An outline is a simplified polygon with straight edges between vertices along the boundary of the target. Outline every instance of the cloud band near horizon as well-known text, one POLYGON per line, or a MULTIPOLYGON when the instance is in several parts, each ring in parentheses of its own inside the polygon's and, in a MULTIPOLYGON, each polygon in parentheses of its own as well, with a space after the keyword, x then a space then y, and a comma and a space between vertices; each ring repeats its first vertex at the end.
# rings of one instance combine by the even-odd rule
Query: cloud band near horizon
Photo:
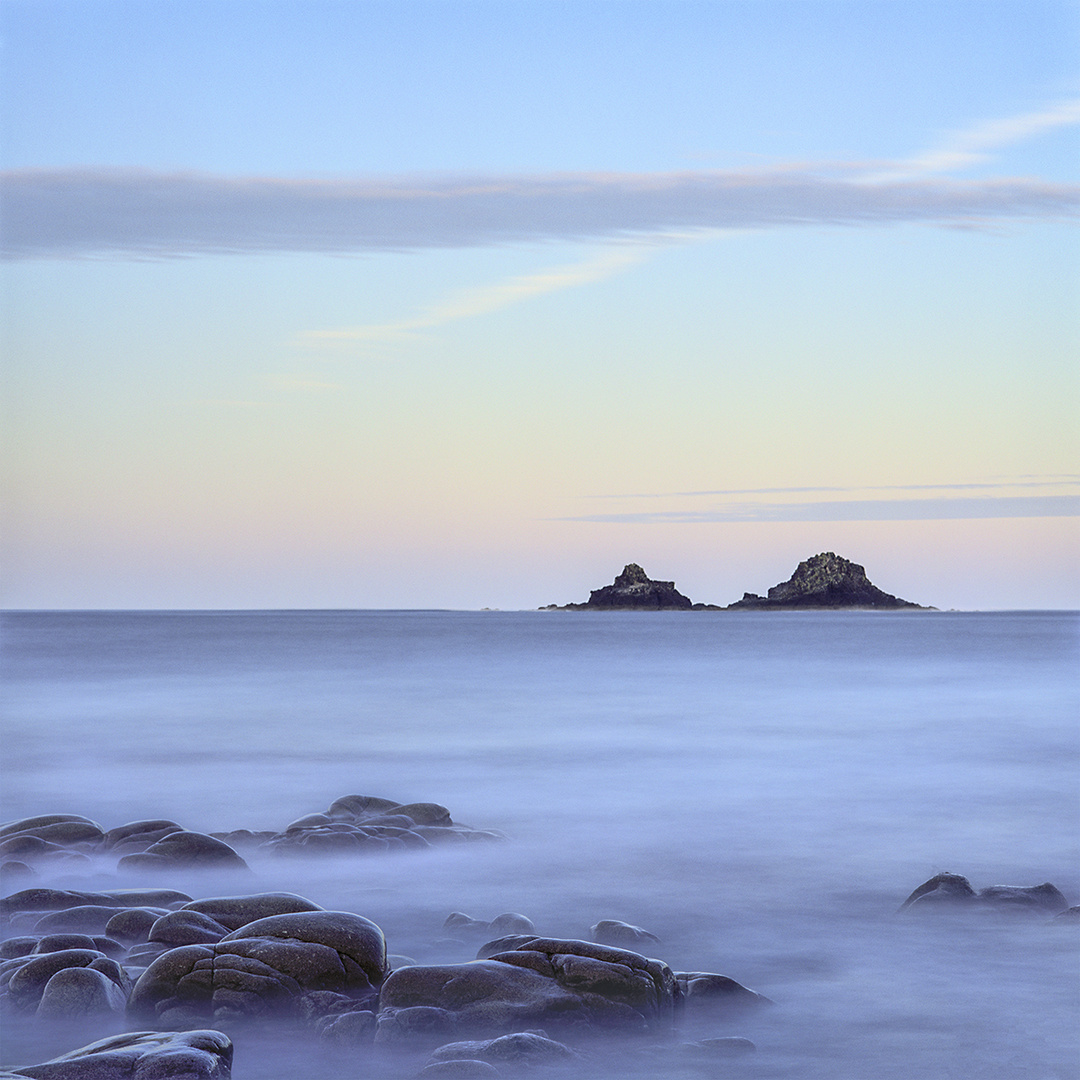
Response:
POLYGON ((814 501, 799 503, 770 503, 752 502, 732 503, 709 509, 632 512, 584 515, 556 519, 566 521, 625 524, 674 524, 758 522, 879 521, 944 520, 1002 518, 1080 517, 1080 496, 1062 495, 1058 496, 1026 496, 814 501))
POLYGON ((705 230, 813 225, 874 226, 907 223, 973 227, 1002 221, 1075 219, 1080 209, 1080 186, 1027 179, 866 181, 790 170, 682 172, 643 174, 558 174, 520 177, 378 180, 247 178, 128 169, 17 169, 0 173, 0 253, 4 258, 160 257, 239 253, 350 253, 472 247, 552 240, 636 239, 705 230))

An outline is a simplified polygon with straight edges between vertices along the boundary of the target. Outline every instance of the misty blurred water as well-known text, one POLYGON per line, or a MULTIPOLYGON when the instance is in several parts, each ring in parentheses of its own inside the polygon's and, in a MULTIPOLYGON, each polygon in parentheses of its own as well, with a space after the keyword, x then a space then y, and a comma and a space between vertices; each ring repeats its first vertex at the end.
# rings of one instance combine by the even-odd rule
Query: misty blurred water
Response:
MULTIPOLYGON (((467 960, 476 950, 442 941, 442 919, 455 909, 483 919, 519 910, 550 936, 585 937, 598 919, 624 919, 660 937, 653 953, 677 970, 720 971, 777 1001, 775 1008, 745 1018, 690 1021, 688 1036, 743 1034, 758 1043, 756 1055, 724 1065, 723 1076, 859 1080, 1070 1080, 1078 1075, 1077 929, 1037 917, 897 918, 894 910, 914 887, 940 869, 965 874, 974 885, 1055 883, 1074 904, 1080 901, 1076 613, 517 613, 320 612, 13 613, 4 617, 4 820, 57 811, 89 815, 107 828, 138 818, 168 817, 194 830, 277 829, 349 792, 445 804, 458 822, 505 831, 508 842, 353 860, 252 859, 253 879, 175 882, 193 895, 281 888, 373 918, 387 933, 390 950, 428 963, 467 960)), ((285 1049, 237 1040, 236 1080, 304 1075, 285 1049)), ((357 1076, 355 1065, 325 1059, 326 1076, 357 1076)), ((3 1061, 26 1060, 17 1042, 3 1061)))

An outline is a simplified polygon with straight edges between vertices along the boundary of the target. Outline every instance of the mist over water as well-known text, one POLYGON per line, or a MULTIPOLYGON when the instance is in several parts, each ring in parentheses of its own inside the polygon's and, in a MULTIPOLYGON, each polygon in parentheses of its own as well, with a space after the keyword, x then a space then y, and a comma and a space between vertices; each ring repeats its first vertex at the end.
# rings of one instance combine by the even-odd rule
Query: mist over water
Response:
MULTIPOLYGON (((444 804, 458 822, 506 833, 507 841, 347 859, 249 856, 251 875, 171 875, 168 883, 195 896, 283 889, 370 918, 384 928, 390 950, 427 964, 471 960, 480 941, 447 941, 441 924, 452 910, 488 920, 505 911, 523 912, 548 937, 585 937, 598 919, 625 919, 661 938, 651 953, 678 971, 720 972, 773 999, 775 1007, 739 1016, 687 1015, 682 1036, 746 1035, 759 1049, 712 1074, 673 1059, 664 1076, 879 1080, 1071 1080, 1079 1074, 1077 926, 1025 915, 895 916, 911 889, 941 869, 968 876, 974 886, 1051 882, 1079 903, 1077 618, 1074 613, 511 613, 321 612, 19 613, 5 616, 3 820, 54 812, 85 814, 107 828, 141 818, 171 818, 196 831, 278 829, 348 793, 444 804)), ((331 1049, 234 1031, 236 1080, 412 1075, 426 1056, 362 1064, 331 1049)), ((3 1064, 28 1064, 81 1045, 62 1030, 28 1030, 5 1035, 3 1064)), ((93 875, 46 882, 88 889, 131 885, 104 869, 93 875)))

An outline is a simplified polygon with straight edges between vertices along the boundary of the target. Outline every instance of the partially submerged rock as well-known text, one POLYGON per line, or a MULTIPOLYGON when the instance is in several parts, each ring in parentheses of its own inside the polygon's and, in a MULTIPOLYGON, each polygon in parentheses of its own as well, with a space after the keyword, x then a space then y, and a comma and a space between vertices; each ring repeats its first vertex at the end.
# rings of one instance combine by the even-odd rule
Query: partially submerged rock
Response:
POLYGON ((742 599, 728 606, 727 610, 778 610, 851 608, 874 609, 921 609, 919 605, 884 592, 870 582, 863 567, 831 552, 824 552, 799 563, 791 578, 769 589, 766 597, 746 592, 742 599))
POLYGON ((363 917, 348 912, 304 911, 261 918, 229 934, 214 944, 197 944, 177 947, 157 957, 138 979, 129 1002, 129 1014, 180 1027, 195 1026, 206 1019, 218 1023, 248 1017, 300 1014, 302 997, 312 991, 330 991, 363 1002, 373 999, 387 972, 385 939, 379 927, 363 917))
POLYGON ((584 603, 548 606, 541 610, 688 610, 694 606, 690 599, 677 591, 673 581, 651 580, 639 564, 633 563, 626 565, 612 585, 591 591, 589 600, 584 603))
POLYGON ((946 872, 942 872, 929 879, 913 891, 901 905, 899 911, 912 910, 920 911, 976 907, 1000 910, 1029 911, 1055 915, 1068 909, 1068 901, 1054 885, 1048 882, 1033 886, 990 886, 976 892, 966 877, 946 872))
MULTIPOLYGON (((403 803, 368 795, 347 795, 335 800, 327 810, 303 816, 279 831, 236 830, 211 834, 189 830, 168 819, 137 820, 104 832, 97 823, 78 815, 56 814, 26 818, 0 826, 0 854, 7 877, 14 879, 35 875, 34 866, 93 869, 92 856, 99 864, 113 859, 119 871, 154 881, 194 869, 244 873, 249 867, 241 851, 305 856, 322 854, 357 855, 428 848, 436 844, 505 839, 498 831, 474 828, 454 821, 447 807, 431 802, 403 803)), ((111 904, 104 894, 84 894, 81 904, 111 904)), ((47 898, 41 907, 71 907, 75 904, 54 904, 47 898)), ((25 889, 25 895, 39 891, 46 895, 56 891, 25 889)), ((112 907, 131 906, 118 901, 112 907)), ((9 909, 0 905, 0 917, 9 909)), ((147 906, 162 906, 147 899, 147 906)))
POLYGON ((140 1032, 115 1035, 93 1043, 44 1063, 12 1069, 6 1074, 36 1080, 196 1080, 229 1080, 233 1053, 232 1041, 219 1031, 195 1030, 186 1032, 140 1032))
POLYGON ((616 1027, 639 1032, 670 1029, 682 993, 668 965, 630 951, 577 940, 530 938, 511 950, 464 964, 408 967, 392 973, 381 989, 376 1043, 392 1043, 424 1034, 430 1038, 454 1031, 498 1034, 533 1025, 602 1028, 616 1027))

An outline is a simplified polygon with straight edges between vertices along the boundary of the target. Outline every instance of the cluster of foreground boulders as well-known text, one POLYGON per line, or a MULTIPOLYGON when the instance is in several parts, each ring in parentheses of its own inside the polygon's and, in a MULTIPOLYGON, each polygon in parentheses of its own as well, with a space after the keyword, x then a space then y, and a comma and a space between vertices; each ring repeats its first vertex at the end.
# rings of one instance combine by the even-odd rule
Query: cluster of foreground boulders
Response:
POLYGON ((319 853, 349 856, 429 847, 440 844, 503 839, 503 834, 455 823, 446 807, 432 803, 403 804, 371 796, 349 795, 337 800, 325 811, 304 816, 280 831, 239 830, 209 834, 188 830, 175 821, 162 819, 134 821, 106 831, 94 821, 78 815, 58 814, 20 820, 0 826, 0 868, 6 880, 33 879, 38 868, 51 870, 110 865, 121 872, 135 872, 141 877, 194 866, 226 870, 247 869, 247 864, 241 852, 301 856, 319 853))
MULTIPOLYGON (((331 1051, 407 1052, 409 1071, 394 1075, 461 1078, 510 1076, 536 1067, 586 1077, 596 1065, 594 1035, 615 1034, 633 1047, 637 1067, 654 1059, 660 1072, 675 1058, 694 1068, 721 1068, 723 1058, 755 1050, 750 1040, 723 1035, 681 1042, 679 1019, 692 1010, 698 1020, 729 1019, 770 1004, 768 999, 719 972, 676 972, 654 955, 663 950, 658 938, 648 930, 611 919, 593 925, 590 941, 544 936, 525 915, 510 912, 488 921, 454 911, 441 927, 445 940, 479 943, 475 959, 463 963, 419 964, 402 954, 390 954, 381 927, 355 912, 326 910, 302 896, 278 892, 196 898, 169 888, 120 889, 97 892, 31 886, 0 899, 0 1014, 6 1024, 86 1023, 117 1033, 50 1061, 0 1073, 13 1080, 228 1080, 235 1038, 266 1025, 305 1034, 331 1051), (416 1072, 417 1052, 429 1055, 416 1072)), ((913 891, 900 910, 915 913, 978 907, 1076 919, 1080 914, 1053 885, 975 889, 959 875, 940 874, 913 891)), ((381 816, 380 828, 420 828, 407 807, 350 795, 322 814, 295 824, 298 833, 332 828, 341 812, 381 816)), ((50 823, 16 822, 3 835, 16 837, 83 819, 61 818, 50 823)), ((425 827, 457 828, 447 821, 425 827)))

